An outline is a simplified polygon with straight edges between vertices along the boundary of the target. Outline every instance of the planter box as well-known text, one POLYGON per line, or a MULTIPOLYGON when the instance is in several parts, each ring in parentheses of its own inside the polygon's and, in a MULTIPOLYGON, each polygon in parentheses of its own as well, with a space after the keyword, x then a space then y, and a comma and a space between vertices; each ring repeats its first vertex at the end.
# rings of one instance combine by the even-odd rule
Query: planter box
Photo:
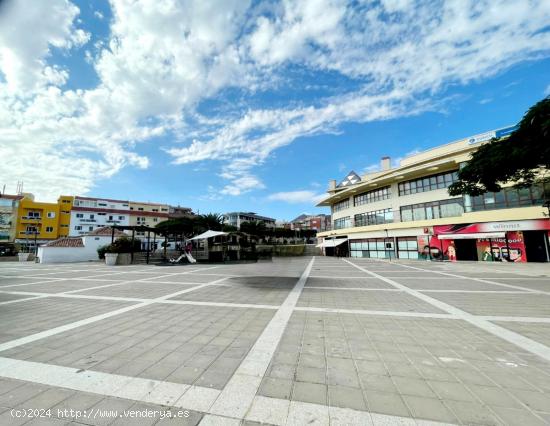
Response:
POLYGON ((118 253, 105 253, 105 261, 106 265, 111 266, 117 265, 116 264, 118 256, 118 253))
POLYGON ((131 264, 131 254, 129 253, 119 253, 118 256, 116 264, 119 265, 127 265, 131 264))
POLYGON ((32 253, 18 253, 18 258, 20 262, 24 262, 28 261, 31 254, 32 253))

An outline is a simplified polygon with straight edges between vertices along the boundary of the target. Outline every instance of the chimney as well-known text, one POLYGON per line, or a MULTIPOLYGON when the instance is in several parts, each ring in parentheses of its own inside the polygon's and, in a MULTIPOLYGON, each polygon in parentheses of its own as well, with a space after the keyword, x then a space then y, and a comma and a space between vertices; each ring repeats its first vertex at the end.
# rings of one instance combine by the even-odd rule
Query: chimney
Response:
POLYGON ((336 188, 336 180, 329 180, 329 186, 328 190, 330 191, 331 190, 335 190, 336 188))
POLYGON ((391 159, 389 156, 385 156, 381 158, 380 167, 381 171, 386 171, 391 169, 391 159))

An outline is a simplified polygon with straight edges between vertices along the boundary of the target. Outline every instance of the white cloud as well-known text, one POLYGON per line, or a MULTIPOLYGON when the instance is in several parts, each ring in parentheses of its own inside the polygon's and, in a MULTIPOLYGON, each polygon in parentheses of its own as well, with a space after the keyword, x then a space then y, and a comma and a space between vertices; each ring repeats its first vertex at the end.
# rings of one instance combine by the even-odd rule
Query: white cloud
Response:
POLYGON ((287 203, 294 204, 306 203, 315 205, 316 204, 326 197, 326 194, 320 194, 310 190, 300 190, 296 191, 282 192, 273 193, 266 198, 270 201, 278 201, 287 203))
POLYGON ((106 41, 94 39, 86 52, 78 50, 92 39, 79 25, 77 7, 67 0, 41 2, 14 0, 2 3, 0 18, 0 159, 0 175, 27 182, 25 187, 49 199, 60 193, 85 193, 100 179, 111 176, 126 166, 147 168, 150 160, 139 154, 139 144, 170 134, 176 142, 164 147, 177 165, 216 160, 225 186, 218 190, 220 195, 239 195, 265 186, 255 169, 267 161, 273 152, 301 137, 338 131, 342 123, 389 119, 437 108, 443 88, 486 78, 522 61, 544 57, 549 55, 550 33, 545 29, 550 19, 549 1, 484 0, 442 1, 387 0, 370 4, 339 0, 285 1, 281 3, 251 3, 239 0, 194 1, 164 0, 111 0, 110 34, 106 41), (264 95, 301 85, 287 69, 299 69, 327 91, 311 101, 292 100, 285 105, 263 103, 264 95), (82 55, 98 75, 98 86, 84 90, 69 89, 65 85, 76 71, 55 64, 52 53, 82 55), (229 107, 200 114, 200 102, 206 100, 224 101, 229 107), (334 90, 321 80, 328 72, 350 82, 334 90), (238 94, 227 98, 226 89, 238 94))

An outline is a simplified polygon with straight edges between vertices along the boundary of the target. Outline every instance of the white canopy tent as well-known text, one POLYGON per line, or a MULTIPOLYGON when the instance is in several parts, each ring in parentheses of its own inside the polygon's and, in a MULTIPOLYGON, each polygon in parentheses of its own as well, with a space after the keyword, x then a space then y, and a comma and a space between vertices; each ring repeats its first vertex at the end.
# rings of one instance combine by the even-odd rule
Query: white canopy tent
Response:
POLYGON ((324 240, 323 243, 317 245, 316 247, 326 248, 329 247, 334 247, 339 245, 347 241, 349 239, 345 238, 340 238, 342 239, 338 239, 324 240))
POLYGON ((229 234, 225 232, 208 230, 208 231, 205 232, 190 239, 191 241, 194 240, 206 239, 222 235, 227 235, 229 234))

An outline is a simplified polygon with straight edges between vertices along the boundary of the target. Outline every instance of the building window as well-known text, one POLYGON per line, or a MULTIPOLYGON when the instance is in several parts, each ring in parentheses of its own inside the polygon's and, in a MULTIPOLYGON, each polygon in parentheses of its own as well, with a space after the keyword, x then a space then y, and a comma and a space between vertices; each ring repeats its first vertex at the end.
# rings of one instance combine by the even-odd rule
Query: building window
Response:
POLYGON ((111 215, 110 215, 108 220, 111 221, 113 220, 113 216, 111 215))
POLYGON ((62 203, 70 203, 70 200, 62 200, 62 203))
POLYGON ((508 208, 513 208, 537 205, 542 205, 544 201, 544 194, 550 194, 550 182, 545 184, 537 184, 530 187, 514 188, 505 188, 497 193, 489 192, 479 196, 471 197, 471 207, 466 211, 478 211, 508 208))
POLYGON ((89 231, 93 231, 93 226, 89 226, 88 229, 89 231))
POLYGON ((85 216, 81 213, 77 213, 76 216, 76 218, 82 218, 85 216))
POLYGON ((59 225, 63 228, 67 228, 70 226, 66 224, 61 224, 63 225, 59 225))
POLYGON ((418 242, 416 237, 398 237, 397 240, 398 257, 406 259, 418 259, 418 242))
POLYGON ((38 229, 36 227, 32 226, 27 226, 26 229, 26 233, 31 234, 38 233, 38 229))
POLYGON ((402 222, 437 219, 441 218, 461 216, 464 212, 464 206, 463 199, 459 198, 454 198, 456 199, 445 200, 402 206, 400 210, 402 222))
POLYGON ((439 189, 443 189, 449 187, 450 185, 458 180, 458 171, 453 171, 429 176, 404 182, 398 183, 399 196, 408 195, 423 192, 439 189))
POLYGON ((27 217, 30 218, 40 218, 40 212, 34 211, 30 211, 27 213, 27 217))
POLYGON ((370 239, 350 240, 350 253, 351 257, 378 258, 390 258, 394 249, 392 239, 377 238, 375 239, 370 239))
POLYGON ((153 212, 158 212, 158 209, 152 209, 153 212))
POLYGON ((346 216, 348 217, 345 217, 337 219, 334 220, 334 229, 342 229, 351 227, 351 220, 350 216, 346 216))
POLYGON ((53 232, 53 227, 46 227, 45 230, 46 233, 50 233, 53 232))
POLYGON ((118 216, 119 221, 120 220, 124 220, 125 218, 125 216, 118 216))
POLYGON ((143 211, 145 209, 142 207, 138 207, 139 212, 140 211, 143 211))
POLYGON ((349 198, 334 204, 333 205, 333 212, 336 212, 349 208, 350 203, 349 202, 349 198))
POLYGON ((47 215, 48 218, 55 218, 55 212, 48 212, 47 215))
POLYGON ((95 215, 94 217, 94 214, 90 214, 90 219, 94 219, 95 215))
POLYGON ((158 222, 158 218, 153 218, 153 222, 158 222))
POLYGON ((74 229, 78 231, 82 230, 82 226, 75 226, 74 229))
POLYGON ((105 203, 98 203, 98 206, 106 207, 108 205, 105 203))
POLYGON ((355 215, 354 220, 354 226, 364 226, 380 224, 389 223, 393 223, 393 212, 391 208, 387 208, 389 209, 378 210, 360 214, 355 215))
POLYGON ((359 206, 365 204, 383 200, 389 199, 391 194, 389 185, 386 187, 367 192, 354 196, 354 206, 359 206))

